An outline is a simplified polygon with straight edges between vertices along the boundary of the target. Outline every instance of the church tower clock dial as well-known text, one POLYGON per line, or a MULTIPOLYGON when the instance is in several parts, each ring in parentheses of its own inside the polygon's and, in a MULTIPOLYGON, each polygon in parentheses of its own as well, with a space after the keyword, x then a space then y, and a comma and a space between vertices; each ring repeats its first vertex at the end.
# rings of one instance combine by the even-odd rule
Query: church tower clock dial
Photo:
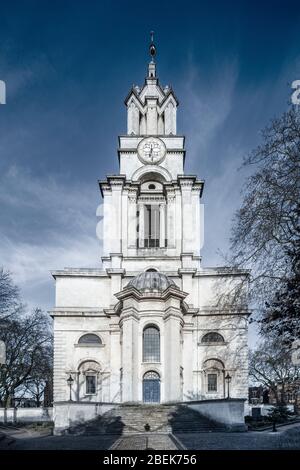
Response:
POLYGON ((164 143, 161 139, 154 137, 145 137, 139 144, 137 149, 139 157, 143 163, 150 164, 157 164, 161 162, 164 158, 166 153, 166 147, 164 143))

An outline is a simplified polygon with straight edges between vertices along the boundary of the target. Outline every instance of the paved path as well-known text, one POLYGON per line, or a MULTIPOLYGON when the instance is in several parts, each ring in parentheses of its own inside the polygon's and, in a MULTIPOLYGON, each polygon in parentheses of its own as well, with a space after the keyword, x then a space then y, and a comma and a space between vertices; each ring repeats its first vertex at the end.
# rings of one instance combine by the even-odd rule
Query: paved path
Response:
POLYGON ((290 425, 288 429, 279 429, 279 431, 274 433, 270 431, 260 432, 230 433, 207 433, 176 435, 186 448, 192 450, 271 450, 296 449, 300 450, 300 426, 299 425, 290 425))
MULTIPOLYGON (((172 450, 180 447, 167 435, 158 434, 150 435, 126 436, 123 437, 110 435, 98 436, 46 436, 42 437, 26 433, 21 429, 10 429, 9 439, 0 440, 0 449, 13 450, 54 450, 58 449, 71 450, 106 450, 110 449, 125 450, 125 449, 136 450, 150 448, 157 450, 172 450)), ((268 431, 262 432, 228 433, 189 433, 176 435, 185 448, 192 450, 249 450, 296 449, 300 450, 300 425, 290 425, 288 429, 280 429, 276 434, 268 431)))
POLYGON ((144 450, 148 449, 161 450, 177 450, 178 448, 175 441, 167 434, 146 434, 142 435, 126 436, 120 438, 112 445, 111 450, 144 450))
POLYGON ((20 427, 20 428, 12 426, 0 426, 0 435, 6 434, 6 439, 0 439, 0 450, 57 450, 61 449, 66 450, 108 450, 119 437, 114 435, 98 436, 50 436, 48 431, 33 431, 20 427))

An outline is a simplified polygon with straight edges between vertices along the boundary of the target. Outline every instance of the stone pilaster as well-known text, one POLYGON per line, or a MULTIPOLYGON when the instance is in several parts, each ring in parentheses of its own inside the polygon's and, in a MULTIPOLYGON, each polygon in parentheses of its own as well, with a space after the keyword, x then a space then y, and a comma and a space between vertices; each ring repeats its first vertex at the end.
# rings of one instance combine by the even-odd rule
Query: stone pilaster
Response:
POLYGON ((122 331, 122 402, 134 402, 138 401, 138 333, 139 317, 132 311, 127 311, 121 315, 120 324, 122 331))
POLYGON ((168 401, 182 401, 181 390, 181 378, 180 374, 181 362, 181 345, 180 340, 181 338, 180 333, 182 320, 180 311, 171 307, 171 308, 167 310, 164 317, 165 329, 165 375, 164 379, 165 383, 165 396, 168 401))

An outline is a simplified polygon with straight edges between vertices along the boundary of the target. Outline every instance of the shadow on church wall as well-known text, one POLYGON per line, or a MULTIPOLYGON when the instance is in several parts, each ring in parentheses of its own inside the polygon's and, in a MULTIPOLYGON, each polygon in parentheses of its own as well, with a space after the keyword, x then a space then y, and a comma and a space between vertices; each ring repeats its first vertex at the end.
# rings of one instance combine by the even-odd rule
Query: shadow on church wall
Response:
POLYGON ((93 419, 87 421, 85 418, 84 413, 79 411, 76 415, 75 419, 70 420, 70 425, 65 434, 81 435, 85 436, 98 435, 113 435, 112 443, 122 435, 125 426, 122 421, 122 417, 117 415, 113 414, 109 411, 93 419))

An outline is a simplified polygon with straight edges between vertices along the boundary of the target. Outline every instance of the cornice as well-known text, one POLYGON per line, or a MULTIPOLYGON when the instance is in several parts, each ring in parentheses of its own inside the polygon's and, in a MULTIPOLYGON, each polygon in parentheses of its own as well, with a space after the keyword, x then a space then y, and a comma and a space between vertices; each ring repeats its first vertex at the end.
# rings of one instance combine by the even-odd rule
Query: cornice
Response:
POLYGON ((178 175, 177 178, 178 183, 181 188, 184 188, 189 189, 192 191, 199 191, 200 193, 200 197, 202 196, 204 185, 205 184, 204 180, 198 180, 196 176, 194 175, 178 175))
POLYGON ((124 299, 132 297, 137 300, 140 301, 151 299, 152 300, 160 300, 164 301, 172 297, 179 298, 177 299, 183 300, 188 294, 182 291, 178 288, 171 286, 166 289, 162 292, 154 291, 146 291, 142 292, 131 286, 130 287, 126 287, 121 291, 115 294, 118 299, 124 301, 124 299))
POLYGON ((55 280, 58 277, 107 277, 106 271, 94 268, 66 268, 59 270, 51 271, 51 274, 55 280))
POLYGON ((119 325, 122 326, 123 322, 127 320, 132 319, 138 322, 140 321, 140 317, 137 310, 135 308, 131 307, 130 308, 123 310, 120 315, 119 325))
POLYGON ((188 275, 192 275, 193 278, 197 272, 197 269, 195 268, 179 268, 178 271, 178 275, 181 277, 186 274, 188 275))
POLYGON ((107 180, 98 180, 98 182, 100 190, 102 197, 104 192, 110 192, 114 187, 122 189, 126 182, 126 175, 107 175, 107 180))
POLYGON ((174 318, 179 320, 181 324, 182 327, 184 324, 183 316, 180 310, 175 309, 174 307, 169 307, 171 308, 167 308, 163 316, 163 320, 166 321, 174 318))
POLYGON ((237 307, 239 306, 233 307, 226 307, 222 308, 218 307, 212 307, 206 306, 208 307, 200 307, 198 312, 199 316, 237 316, 235 315, 244 316, 250 316, 252 312, 252 310, 245 306, 237 307))
POLYGON ((110 268, 106 269, 107 274, 110 278, 114 275, 119 275, 123 278, 126 272, 125 269, 113 268, 110 268))
POLYGON ((104 310, 103 309, 87 308, 78 308, 78 309, 70 307, 56 307, 53 309, 48 311, 49 314, 52 318, 57 317, 105 317, 106 315, 104 310))

